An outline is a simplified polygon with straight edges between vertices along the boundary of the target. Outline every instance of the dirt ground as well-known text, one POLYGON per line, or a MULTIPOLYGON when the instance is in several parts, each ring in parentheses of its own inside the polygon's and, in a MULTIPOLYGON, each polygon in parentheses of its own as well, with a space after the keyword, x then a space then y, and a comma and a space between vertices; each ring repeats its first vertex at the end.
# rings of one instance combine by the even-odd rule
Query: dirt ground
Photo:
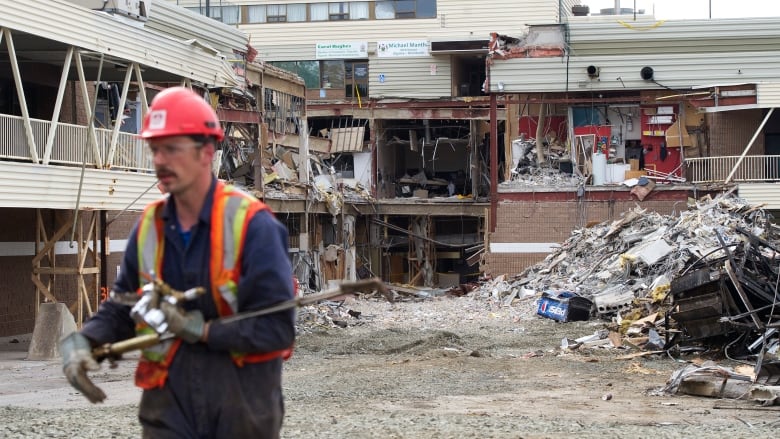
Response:
MULTIPOLYGON (((609 349, 561 350, 561 339, 586 336, 603 327, 601 322, 558 323, 536 316, 533 298, 504 308, 487 300, 467 296, 390 304, 374 300, 347 300, 341 308, 353 312, 340 326, 303 323, 294 356, 285 366, 285 393, 287 412, 283 433, 284 438, 463 438, 656 437, 758 438, 775 436, 780 420, 780 408, 761 407, 752 402, 659 394, 672 372, 694 358, 647 357, 625 360, 617 358, 632 351, 609 349)), ((57 361, 24 361, 29 336, 0 339, 0 438, 131 438, 139 436, 136 407, 140 392, 132 386, 133 361, 123 361, 117 369, 104 368, 91 376, 110 397, 104 404, 93 406, 66 384, 57 361)), ((301 321, 313 315, 302 310, 301 321)))

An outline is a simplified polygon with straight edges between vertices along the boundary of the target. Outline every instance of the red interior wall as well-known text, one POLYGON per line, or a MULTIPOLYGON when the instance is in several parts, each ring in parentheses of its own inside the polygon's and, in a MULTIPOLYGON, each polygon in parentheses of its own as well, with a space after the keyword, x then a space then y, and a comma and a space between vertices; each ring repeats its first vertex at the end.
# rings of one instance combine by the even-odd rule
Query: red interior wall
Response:
MULTIPOLYGON (((544 123, 544 129, 543 134, 545 135, 552 131, 556 132, 558 139, 565 141, 567 137, 567 120, 565 116, 546 116, 544 123)), ((525 133, 526 138, 535 138, 538 124, 538 117, 523 116, 519 118, 519 133, 525 133)))
MULTIPOLYGON (((667 155, 663 161, 661 158, 662 144, 666 144, 666 137, 663 135, 645 135, 649 131, 654 132, 667 130, 671 124, 650 124, 649 119, 653 116, 645 111, 646 108, 657 109, 658 107, 654 107, 642 107, 642 116, 641 127, 642 133, 641 142, 645 154, 644 159, 645 169, 652 169, 667 174, 674 172, 676 176, 681 176, 681 156, 679 147, 666 147, 667 155)), ((672 122, 676 121, 677 115, 677 106, 672 106, 674 112, 672 122)))

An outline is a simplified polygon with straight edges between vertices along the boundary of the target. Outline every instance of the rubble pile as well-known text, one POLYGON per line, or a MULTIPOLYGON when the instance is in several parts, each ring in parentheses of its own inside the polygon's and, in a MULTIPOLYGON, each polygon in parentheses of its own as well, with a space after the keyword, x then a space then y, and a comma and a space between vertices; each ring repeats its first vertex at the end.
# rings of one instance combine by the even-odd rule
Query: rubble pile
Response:
POLYGON ((344 328, 348 326, 353 326, 361 324, 361 313, 351 309, 341 301, 325 301, 317 304, 302 307, 298 310, 296 326, 296 332, 300 334, 313 332, 317 329, 322 329, 338 327, 344 328))
POLYGON ((666 295, 672 280, 695 267, 721 264, 726 255, 719 241, 719 235, 730 247, 747 240, 741 230, 746 230, 756 236, 776 237, 778 230, 772 225, 766 212, 735 197, 721 196, 714 200, 710 198, 699 201, 678 215, 663 215, 637 208, 626 213, 621 219, 575 230, 568 239, 542 262, 531 267, 519 277, 522 284, 537 291, 554 290, 568 290, 594 301, 600 314, 610 315, 630 307, 636 298, 649 305, 648 312, 658 310, 657 306, 666 295))
POLYGON ((585 178, 576 175, 562 172, 558 169, 546 167, 530 167, 522 173, 513 171, 511 180, 502 184, 512 187, 519 186, 557 187, 555 188, 571 186, 577 187, 585 184, 585 178))
MULTIPOLYGON (((693 202, 677 215, 663 215, 638 208, 626 213, 618 220, 576 230, 566 241, 543 261, 500 285, 505 303, 532 293, 539 296, 537 314, 561 321, 586 320, 594 316, 611 323, 611 329, 633 345, 654 351, 716 349, 731 358, 752 359, 757 362, 756 370, 765 372, 764 382, 771 385, 780 384, 779 338, 778 285, 780 278, 780 229, 771 222, 771 216, 763 210, 727 193, 693 202)), ((608 331, 593 340, 577 340, 578 344, 587 343, 619 345, 618 339, 607 340, 608 331)), ((496 290, 498 284, 484 285, 482 291, 496 290)))
POLYGON ((512 160, 511 179, 501 184, 507 186, 539 186, 548 187, 577 186, 584 185, 586 179, 581 176, 576 175, 571 172, 562 172, 561 163, 571 164, 571 159, 566 148, 557 137, 553 131, 542 141, 544 162, 540 163, 537 151, 537 145, 535 139, 526 139, 522 136, 512 142, 512 160))

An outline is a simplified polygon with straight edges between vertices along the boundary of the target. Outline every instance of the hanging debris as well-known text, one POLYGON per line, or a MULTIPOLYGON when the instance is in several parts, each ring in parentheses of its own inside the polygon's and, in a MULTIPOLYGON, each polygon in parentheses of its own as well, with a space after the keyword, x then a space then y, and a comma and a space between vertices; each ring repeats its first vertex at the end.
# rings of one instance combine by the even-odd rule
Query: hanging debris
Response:
POLYGON ((571 186, 576 187, 585 184, 586 179, 581 176, 574 174, 570 155, 567 148, 553 131, 546 135, 541 143, 542 149, 541 159, 538 151, 536 139, 527 139, 523 134, 512 142, 512 158, 511 179, 501 183, 502 186, 511 187, 525 187, 529 186, 546 187, 562 187, 571 186), (568 163, 568 167, 563 165, 568 163))

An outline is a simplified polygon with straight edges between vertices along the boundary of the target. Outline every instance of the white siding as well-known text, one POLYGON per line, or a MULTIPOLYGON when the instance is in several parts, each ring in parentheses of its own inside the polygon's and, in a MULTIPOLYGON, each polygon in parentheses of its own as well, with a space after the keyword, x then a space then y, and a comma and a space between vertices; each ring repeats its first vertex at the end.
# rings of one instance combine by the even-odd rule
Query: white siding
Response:
POLYGON ((382 58, 372 59, 369 75, 369 86, 370 96, 374 98, 387 97, 430 98, 448 97, 452 95, 451 88, 451 74, 449 57, 415 58, 382 58), (380 74, 384 75, 384 83, 379 82, 380 74))
POLYGON ((774 82, 772 83, 765 83, 757 84, 757 103, 760 108, 776 108, 780 107, 780 82, 774 82))
POLYGON ((765 82, 777 81, 780 64, 780 51, 767 52, 749 52, 672 54, 660 53, 655 55, 571 57, 567 65, 566 57, 546 58, 524 58, 495 61, 490 67, 491 76, 490 91, 497 92, 499 82, 504 82, 504 92, 551 92, 603 90, 623 90, 650 89, 663 90, 662 86, 641 79, 640 71, 645 65, 654 68, 654 79, 663 86, 679 89, 700 86, 723 84, 765 82), (585 72, 588 65, 600 67, 600 77, 596 80, 590 80, 585 72))
POLYGON ((619 19, 602 17, 571 17, 569 23, 571 54, 577 56, 620 54, 623 55, 657 53, 737 52, 742 50, 759 51, 765 50, 774 51, 780 46, 780 18, 648 21, 647 19, 632 21, 623 16, 619 19))
POLYGON ((455 0, 438 0, 439 28, 430 29, 428 34, 431 38, 444 39, 448 37, 463 38, 467 37, 488 39, 491 32, 514 35, 524 32, 527 24, 550 24, 558 22, 558 0, 501 0, 479 1, 455 0))
POLYGON ((561 3, 562 10, 560 14, 563 22, 571 19, 572 15, 571 10, 572 10, 572 6, 576 5, 580 5, 586 1, 582 0, 563 0, 559 3, 561 3))
MULTIPOLYGON (((437 17, 432 19, 358 20, 296 23, 268 23, 239 25, 240 29, 251 35, 251 44, 258 50, 260 59, 270 61, 314 59, 314 42, 319 41, 365 41, 372 43, 381 40, 395 39, 462 40, 474 39, 489 40, 491 32, 514 35, 524 33, 527 24, 549 24, 558 22, 558 0, 498 0, 488 1, 438 0, 437 17)), ((268 1, 235 1, 231 4, 271 4, 302 3, 300 0, 272 0, 268 1)), ((180 1, 180 5, 199 6, 197 1, 180 1)))
MULTIPOLYGON (((435 98, 452 96, 450 57, 446 56, 431 56, 427 58, 376 58, 376 42, 386 40, 419 40, 436 41, 459 40, 489 40, 491 32, 512 35, 524 34, 527 24, 550 24, 559 22, 559 10, 562 15, 570 15, 571 4, 579 4, 580 0, 495 0, 489 1, 437 0, 437 17, 432 19, 360 20, 294 23, 268 23, 239 25, 240 29, 249 34, 252 46, 258 50, 258 58, 265 61, 299 61, 316 59, 315 43, 335 41, 368 42, 369 74, 370 97, 398 97, 435 98), (380 84, 379 74, 384 74, 385 82, 380 84), (431 75, 431 65, 435 66, 436 75, 431 75)), ((257 4, 289 4, 306 2, 299 0, 239 0, 231 3, 244 5, 257 4)), ((182 6, 197 6, 203 4, 197 0, 183 0, 178 2, 182 6)))
POLYGON ((203 41, 224 53, 230 53, 234 50, 245 51, 248 38, 246 34, 232 26, 228 26, 199 14, 192 12, 168 2, 155 2, 150 11, 150 15, 144 27, 152 29, 186 40, 194 38, 203 41))
POLYGON ((162 196, 157 188, 152 186, 156 181, 156 175, 142 173, 85 169, 81 196, 78 192, 81 171, 79 167, 48 166, 0 161, 0 173, 4 177, 0 182, 0 207, 27 208, 74 209, 78 201, 80 209, 122 210, 129 207, 133 210, 140 210, 147 204, 158 199, 162 196))
MULTIPOLYGON (((263 24, 245 25, 240 27, 250 35, 252 47, 258 50, 258 58, 264 61, 286 61, 315 60, 315 46, 316 42, 339 41, 355 41, 372 42, 369 47, 370 54, 375 49, 376 41, 392 39, 412 39, 409 35, 415 34, 404 28, 391 29, 376 25, 381 21, 338 21, 323 23, 309 23, 263 24)), ((406 22, 413 21, 432 21, 430 20, 405 20, 406 22)))
POLYGON ((761 184, 739 184, 738 189, 738 195, 753 204, 765 204, 764 209, 780 209, 780 184, 776 183, 763 183, 761 184))
POLYGON ((134 61, 150 68, 172 74, 171 81, 183 77, 211 85, 237 85, 238 81, 230 66, 217 55, 158 32, 126 24, 107 15, 58 0, 0 0, 0 26, 80 48, 107 54, 120 59, 134 61))

